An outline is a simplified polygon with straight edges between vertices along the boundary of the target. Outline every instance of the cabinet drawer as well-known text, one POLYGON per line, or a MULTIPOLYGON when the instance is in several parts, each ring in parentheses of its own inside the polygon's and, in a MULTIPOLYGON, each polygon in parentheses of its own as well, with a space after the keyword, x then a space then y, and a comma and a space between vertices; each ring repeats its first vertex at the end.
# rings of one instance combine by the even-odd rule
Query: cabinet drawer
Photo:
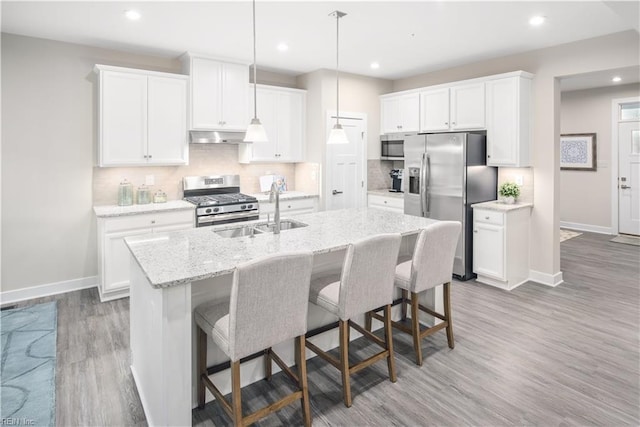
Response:
POLYGON ((482 210, 474 209, 474 221, 481 223, 485 223, 497 225, 504 225, 504 213, 495 211, 487 210, 482 210))
MULTIPOLYGON (((286 200, 280 200, 280 208, 281 216, 287 213, 304 213, 315 212, 316 208, 316 198, 304 198, 306 199, 286 200)), ((261 215, 262 215, 275 213, 275 203, 263 202, 259 202, 259 209, 261 215)))
POLYGON ((153 213, 130 215, 120 217, 108 218, 104 218, 104 228, 105 232, 131 230, 145 228, 151 228, 159 226, 164 226, 173 224, 188 223, 195 225, 194 214, 195 210, 182 210, 180 211, 158 212, 153 213))
POLYGON ((371 193, 368 197, 368 203, 369 207, 376 207, 396 209, 404 212, 404 199, 396 197, 387 197, 379 195, 373 195, 371 193))

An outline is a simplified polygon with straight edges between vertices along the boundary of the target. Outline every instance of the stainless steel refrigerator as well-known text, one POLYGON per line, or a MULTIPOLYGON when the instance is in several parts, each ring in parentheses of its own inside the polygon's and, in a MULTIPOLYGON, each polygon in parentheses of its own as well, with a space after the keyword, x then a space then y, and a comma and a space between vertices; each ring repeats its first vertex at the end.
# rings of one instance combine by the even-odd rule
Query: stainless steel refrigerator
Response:
POLYGON ((473 278, 472 265, 473 241, 471 204, 497 199, 497 168, 486 166, 486 136, 482 133, 441 133, 439 134, 418 134, 404 140, 404 161, 405 165, 404 178, 404 209, 407 214, 442 220, 453 220, 462 222, 462 230, 458 244, 454 264, 454 276, 462 280, 473 278))

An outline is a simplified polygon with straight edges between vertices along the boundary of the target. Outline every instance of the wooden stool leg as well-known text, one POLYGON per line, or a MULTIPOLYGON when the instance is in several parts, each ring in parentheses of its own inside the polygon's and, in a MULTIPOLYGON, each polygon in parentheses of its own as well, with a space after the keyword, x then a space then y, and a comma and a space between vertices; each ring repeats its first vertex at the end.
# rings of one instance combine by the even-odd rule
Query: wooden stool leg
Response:
POLYGON ((414 350, 416 354, 416 364, 422 367, 422 355, 420 333, 419 310, 419 299, 417 293, 411 292, 411 311, 412 333, 414 346, 414 350))
POLYGON ((389 374, 391 382, 396 382, 396 378, 395 363, 393 345, 392 333, 391 320, 391 305, 386 305, 384 309, 384 322, 385 336, 386 348, 388 352, 387 358, 389 374))
POLYGON ((240 361, 236 361, 231 364, 232 393, 232 404, 233 418, 234 426, 243 426, 244 424, 242 414, 241 398, 240 375, 240 361))
POLYGON ((366 314, 365 312, 365 329, 370 332, 371 332, 372 328, 372 319, 371 312, 367 312, 366 314))
POLYGON ((272 371, 272 370, 271 347, 265 350, 264 356, 264 360, 265 378, 267 381, 271 381, 272 371))
POLYGON ((339 323, 340 349, 340 365, 342 376, 343 389, 344 403, 346 407, 351 407, 352 401, 350 384, 349 361, 348 355, 349 345, 349 327, 348 320, 344 321, 340 319, 339 323))
POLYGON ((302 335, 297 337, 295 343, 296 346, 295 353, 296 364, 298 368, 299 384, 302 394, 301 403, 304 423, 305 427, 311 427, 311 417, 307 379, 307 372, 305 352, 305 336, 302 335))
POLYGON ((198 327, 197 355, 197 373, 198 371, 197 387, 198 408, 203 409, 205 405, 205 385, 203 379, 202 380, 203 375, 207 375, 207 368, 206 364, 207 356, 207 335, 202 329, 198 327))
POLYGON ((450 289, 451 283, 449 282, 444 284, 443 288, 444 300, 444 313, 447 323, 446 331, 447 335, 448 344, 449 348, 453 349, 455 345, 452 324, 451 310, 450 299, 450 289))
POLYGON ((406 320, 407 314, 407 307, 408 291, 404 289, 402 289, 402 294, 401 313, 401 320, 406 320))

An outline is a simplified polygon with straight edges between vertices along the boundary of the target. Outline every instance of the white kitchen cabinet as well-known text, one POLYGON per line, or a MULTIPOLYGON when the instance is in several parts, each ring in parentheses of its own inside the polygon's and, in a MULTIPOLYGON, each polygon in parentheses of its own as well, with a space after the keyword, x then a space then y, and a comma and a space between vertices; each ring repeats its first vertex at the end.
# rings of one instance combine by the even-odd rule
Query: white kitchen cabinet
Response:
POLYGON ((530 145, 532 126, 531 91, 531 80, 530 75, 524 73, 521 75, 491 80, 486 83, 487 97, 486 101, 487 123, 487 165, 492 166, 525 167, 531 165, 530 145))
POLYGON ((510 290, 527 281, 529 276, 529 220, 531 208, 527 206, 509 210, 499 211, 489 209, 473 208, 473 270, 477 275, 476 281, 505 289, 510 290))
POLYGON ((458 131, 465 130, 483 129, 485 125, 485 91, 484 82, 437 88, 420 92, 420 132, 458 131))
MULTIPOLYGON (((305 144, 306 91, 302 90, 262 85, 257 86, 258 115, 267 133, 268 142, 240 144, 239 149, 239 163, 264 162, 304 162, 305 144)), ((249 104, 251 115, 253 115, 253 91, 249 97, 249 104)))
POLYGON ((414 93, 395 95, 385 95, 380 97, 381 107, 381 134, 401 132, 418 132, 420 112, 419 93, 414 93))
POLYGON ((404 213, 404 198, 402 197, 387 196, 376 194, 368 194, 368 207, 377 208, 400 213, 404 213))
POLYGON ((249 74, 249 68, 247 64, 242 64, 225 62, 205 57, 187 54, 183 58, 183 70, 191 76, 190 85, 190 130, 216 130, 245 131, 250 121, 247 105, 249 74))
MULTIPOLYGON (((317 197, 307 197, 309 198, 295 199, 291 200, 283 199, 279 200, 280 208, 280 215, 281 219, 288 218, 298 215, 309 213, 313 213, 318 211, 318 201, 317 197)), ((275 208, 275 203, 260 201, 259 204, 259 214, 260 220, 274 220, 275 208)))
POLYGON ((98 217, 98 259, 99 293, 101 301, 106 301, 129 296, 129 284, 130 252, 124 241, 126 237, 152 233, 158 233, 193 228, 195 223, 194 216, 194 210, 180 210, 182 211, 161 212, 112 217, 98 217))
POLYGON ((187 117, 187 76, 100 65, 96 65, 95 70, 98 74, 98 166, 178 165, 188 164, 187 117))

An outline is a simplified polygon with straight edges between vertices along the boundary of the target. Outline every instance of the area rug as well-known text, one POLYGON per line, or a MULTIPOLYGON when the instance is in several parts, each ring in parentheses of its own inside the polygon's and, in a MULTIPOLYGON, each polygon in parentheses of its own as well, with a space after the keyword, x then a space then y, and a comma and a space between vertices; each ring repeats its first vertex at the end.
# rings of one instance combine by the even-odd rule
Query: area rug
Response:
POLYGON ((9 309, 0 311, 1 352, 0 425, 55 426, 55 377, 56 355, 57 317, 56 301, 19 308, 9 309))
POLYGON ((582 233, 573 231, 571 230, 560 229, 560 242, 562 242, 578 236, 582 235, 582 233))
POLYGON ((640 246, 640 239, 639 237, 624 235, 619 235, 610 240, 612 242, 625 244, 637 246, 640 246))

